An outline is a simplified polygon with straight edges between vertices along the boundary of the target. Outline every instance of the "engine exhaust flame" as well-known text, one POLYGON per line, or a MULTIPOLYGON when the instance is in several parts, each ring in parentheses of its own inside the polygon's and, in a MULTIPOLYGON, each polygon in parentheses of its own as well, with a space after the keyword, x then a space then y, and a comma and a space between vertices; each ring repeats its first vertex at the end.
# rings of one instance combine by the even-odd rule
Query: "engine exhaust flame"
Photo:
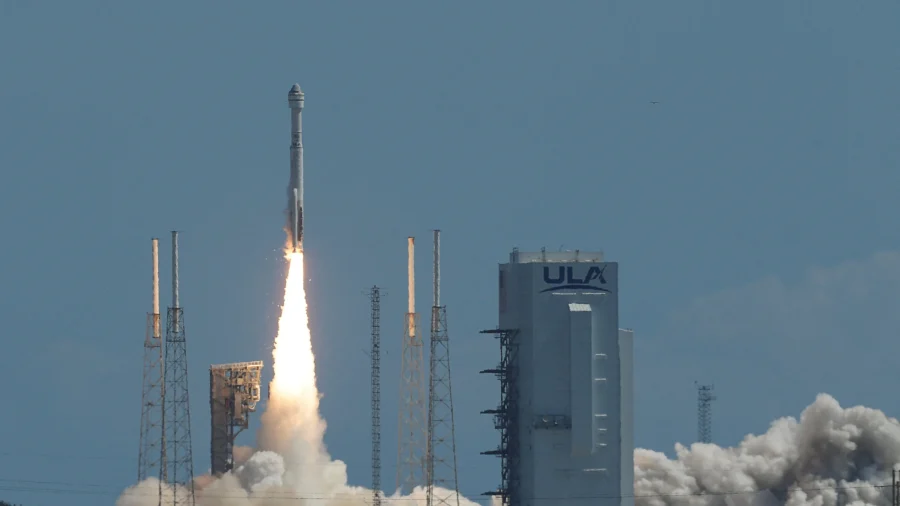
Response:
POLYGON ((302 252, 289 252, 287 256, 289 263, 284 300, 273 351, 273 362, 274 378, 270 385, 270 394, 269 409, 290 405, 293 412, 292 421, 315 425, 322 425, 318 412, 320 396, 316 386, 315 363, 310 332, 304 281, 304 260, 302 252))

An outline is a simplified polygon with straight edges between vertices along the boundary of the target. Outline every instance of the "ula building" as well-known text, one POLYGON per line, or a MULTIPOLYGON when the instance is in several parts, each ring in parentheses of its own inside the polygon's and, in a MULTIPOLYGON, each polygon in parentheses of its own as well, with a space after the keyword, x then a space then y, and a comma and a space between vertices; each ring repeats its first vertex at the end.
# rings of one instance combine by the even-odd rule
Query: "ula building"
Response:
POLYGON ((482 332, 495 335, 501 343, 501 363, 496 367, 482 372, 497 375, 501 384, 501 405, 484 413, 492 415, 502 437, 498 448, 483 453, 501 457, 502 481, 500 489, 486 494, 501 496, 505 505, 534 506, 551 504, 633 506, 633 331, 618 328, 618 263, 605 261, 602 253, 581 251, 524 253, 514 249, 508 262, 499 266, 499 328, 482 332))

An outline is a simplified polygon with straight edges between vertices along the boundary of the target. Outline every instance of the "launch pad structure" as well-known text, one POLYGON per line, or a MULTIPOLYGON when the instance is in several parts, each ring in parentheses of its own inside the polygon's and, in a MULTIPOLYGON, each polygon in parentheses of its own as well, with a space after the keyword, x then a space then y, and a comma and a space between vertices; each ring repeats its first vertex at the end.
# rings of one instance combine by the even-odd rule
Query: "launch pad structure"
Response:
POLYGON ((415 308, 414 245, 414 237, 408 237, 408 310, 405 316, 402 350, 399 411, 398 455, 396 488, 407 494, 416 487, 425 485, 427 477, 426 472, 427 430, 426 424, 427 408, 424 389, 425 385, 423 362, 423 342, 419 332, 419 316, 415 308))
POLYGON ((249 414, 255 412, 257 404, 261 398, 260 389, 262 361, 253 361, 210 366, 210 404, 211 426, 211 471, 214 476, 219 476, 234 469, 234 446, 236 438, 243 430, 249 428, 249 414))
POLYGON ((147 315, 147 327, 144 343, 143 377, 142 384, 140 439, 138 462, 138 482, 142 481, 150 477, 157 477, 162 481, 166 481, 165 452, 165 442, 163 422, 164 378, 163 355, 164 349, 160 321, 159 284, 158 239, 152 238, 152 310, 147 315))
POLYGON ((429 395, 426 461, 426 506, 458 506, 459 502, 454 413, 451 379, 450 343, 447 325, 446 305, 441 305, 440 294, 440 230, 433 230, 433 302, 432 306, 429 363, 429 395))
POLYGON ((189 396, 187 351, 183 309, 180 305, 178 231, 172 231, 172 306, 168 308, 167 316, 164 370, 162 422, 163 426, 165 470, 160 473, 167 478, 167 482, 159 481, 159 496, 162 501, 164 483, 172 486, 173 506, 194 506, 195 498, 190 408, 189 396))

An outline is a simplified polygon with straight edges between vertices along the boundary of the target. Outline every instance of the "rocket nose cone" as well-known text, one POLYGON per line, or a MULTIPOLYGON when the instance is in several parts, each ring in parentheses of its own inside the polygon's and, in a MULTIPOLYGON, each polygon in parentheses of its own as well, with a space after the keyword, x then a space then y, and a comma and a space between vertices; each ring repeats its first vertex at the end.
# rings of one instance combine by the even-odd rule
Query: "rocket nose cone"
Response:
POLYGON ((302 93, 299 84, 294 84, 291 89, 289 93, 292 94, 298 94, 302 93))

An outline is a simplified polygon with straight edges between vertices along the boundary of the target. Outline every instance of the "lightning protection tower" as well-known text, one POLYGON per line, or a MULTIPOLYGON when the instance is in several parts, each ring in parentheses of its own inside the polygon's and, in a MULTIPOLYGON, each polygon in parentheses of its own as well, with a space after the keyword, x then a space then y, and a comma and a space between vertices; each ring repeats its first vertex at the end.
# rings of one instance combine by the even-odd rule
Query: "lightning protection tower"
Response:
POLYGON ((211 455, 211 471, 214 476, 219 476, 234 469, 234 446, 237 436, 245 429, 249 428, 249 414, 256 411, 256 406, 260 398, 260 378, 263 361, 254 361, 219 365, 211 365, 210 370, 211 455))
POLYGON ((695 382, 698 394, 697 403, 697 441, 703 443, 711 443, 712 439, 712 426, 711 407, 712 401, 717 400, 713 392, 714 385, 700 385, 695 382))
POLYGON ((141 410, 140 438, 138 470, 138 481, 142 481, 151 476, 165 478, 165 449, 162 419, 164 391, 163 380, 163 350, 160 324, 158 252, 158 238, 152 238, 152 312, 147 314, 147 325, 143 348, 143 370, 141 410))
MULTIPOLYGON (((188 388, 188 369, 184 317, 179 298, 178 245, 178 232, 172 231, 172 306, 168 308, 165 354, 165 397, 163 417, 166 445, 166 467, 167 483, 173 487, 173 506, 195 505, 190 414, 188 388)), ((162 480, 160 486, 160 498, 162 495, 162 480)))
POLYGON ((891 484, 892 499, 891 506, 900 506, 900 471, 898 471, 896 463, 892 472, 892 486, 891 484))
POLYGON ((381 483, 381 444, 380 395, 380 290, 378 286, 372 286, 369 296, 371 307, 371 424, 372 450, 372 482, 373 506, 381 506, 382 502, 381 483))
POLYGON ((418 331, 419 316, 415 311, 414 238, 408 236, 408 310, 405 317, 400 387, 398 455, 397 478, 397 489, 407 493, 417 486, 425 485, 425 464, 426 434, 424 425, 426 413, 423 366, 423 343, 418 331))
POLYGON ((427 481, 426 506, 449 505, 459 505, 453 404, 451 384, 450 350, 447 326, 446 307, 440 304, 440 230, 434 230, 433 265, 433 303, 431 315, 429 390, 428 429, 428 438, 426 475, 427 481))

